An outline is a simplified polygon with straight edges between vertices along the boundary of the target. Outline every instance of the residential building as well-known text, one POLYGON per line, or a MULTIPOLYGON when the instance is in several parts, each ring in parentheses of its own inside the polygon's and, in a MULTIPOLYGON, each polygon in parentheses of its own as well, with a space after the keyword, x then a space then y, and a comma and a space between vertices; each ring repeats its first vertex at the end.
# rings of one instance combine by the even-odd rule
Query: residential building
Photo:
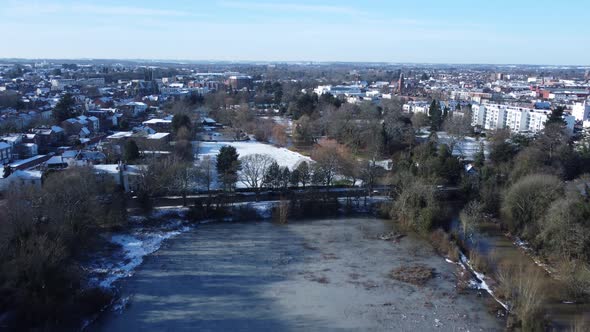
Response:
POLYGON ((0 142, 0 164, 3 165, 11 162, 12 158, 12 146, 8 143, 4 142, 0 142))
POLYGON ((585 121, 590 120, 590 101, 587 100, 581 103, 575 103, 572 109, 572 114, 578 122, 579 121, 585 121))

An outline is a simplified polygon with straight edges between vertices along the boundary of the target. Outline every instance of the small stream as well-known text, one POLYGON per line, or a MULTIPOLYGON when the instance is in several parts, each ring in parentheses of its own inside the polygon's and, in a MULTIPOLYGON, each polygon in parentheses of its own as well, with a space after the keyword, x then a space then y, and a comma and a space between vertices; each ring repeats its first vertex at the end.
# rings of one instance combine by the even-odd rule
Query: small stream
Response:
MULTIPOLYGON (((487 222, 479 225, 468 234, 463 240, 467 250, 474 250, 488 258, 493 262, 504 261, 508 260, 511 264, 518 265, 522 265, 526 269, 538 270, 542 281, 545 285, 546 290, 547 302, 545 309, 551 328, 557 330, 565 330, 569 329, 571 325, 582 317, 590 312, 590 303, 574 303, 568 296, 567 292, 563 283, 550 274, 545 267, 535 262, 535 259, 528 254, 526 249, 526 244, 512 240, 501 230, 499 225, 491 222, 487 222)), ((458 213, 451 221, 448 227, 450 231, 457 231, 457 234, 462 234, 458 213)), ((492 270, 496 270, 497 266, 492 265, 492 270)), ((496 275, 491 275, 492 280, 496 278, 496 275)))

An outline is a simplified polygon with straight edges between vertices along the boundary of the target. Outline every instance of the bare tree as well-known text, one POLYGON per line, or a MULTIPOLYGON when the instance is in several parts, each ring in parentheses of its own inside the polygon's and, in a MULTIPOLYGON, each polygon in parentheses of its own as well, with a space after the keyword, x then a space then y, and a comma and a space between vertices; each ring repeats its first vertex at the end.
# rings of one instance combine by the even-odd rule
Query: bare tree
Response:
MULTIPOLYGON (((452 152, 457 143, 473 132, 471 124, 471 119, 467 116, 462 113, 457 113, 453 112, 444 120, 443 125, 443 130, 446 131, 449 136, 450 141, 449 144, 450 149, 452 152)), ((462 153, 464 151, 459 151, 462 153)))
POLYGON ((214 171, 215 167, 215 163, 213 161, 210 156, 204 156, 202 160, 197 163, 198 173, 199 171, 197 181, 201 186, 205 187, 208 193, 210 194, 212 184, 215 177, 214 171))
POLYGON ((278 124, 272 127, 272 136, 275 144, 282 147, 286 146, 287 142, 287 140, 286 127, 282 125, 278 124))
POLYGON ((330 186, 338 172, 340 171, 343 164, 344 156, 348 153, 345 147, 332 140, 323 139, 319 142, 317 147, 312 152, 312 158, 317 162, 317 167, 321 172, 323 176, 323 182, 326 186, 330 186))
POLYGON ((242 169, 240 176, 240 181, 245 185, 253 189, 258 193, 263 183, 263 178, 266 173, 268 168, 275 160, 270 155, 264 154, 251 154, 240 158, 242 169))
POLYGON ((372 196, 373 188, 377 182, 378 172, 375 158, 370 159, 372 160, 367 161, 361 166, 360 173, 360 177, 363 182, 363 185, 367 190, 369 196, 372 196))
POLYGON ((168 171, 171 175, 170 187, 171 191, 179 192, 182 196, 183 200, 183 206, 187 206, 187 196, 190 190, 194 188, 196 184, 198 177, 198 172, 196 168, 190 163, 184 162, 175 162, 172 166, 168 171))
POLYGON ((309 165, 307 161, 302 161, 297 167, 296 169, 297 173, 297 177, 298 183, 301 183, 302 187, 305 189, 306 184, 310 183, 311 179, 311 170, 309 165))

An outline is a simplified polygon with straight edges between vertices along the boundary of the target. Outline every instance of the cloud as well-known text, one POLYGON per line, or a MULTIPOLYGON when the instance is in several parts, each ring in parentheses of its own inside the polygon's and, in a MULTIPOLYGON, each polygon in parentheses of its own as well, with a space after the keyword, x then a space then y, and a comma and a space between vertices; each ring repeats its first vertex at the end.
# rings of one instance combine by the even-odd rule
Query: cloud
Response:
POLYGON ((249 2, 227 1, 219 1, 218 4, 224 7, 229 8, 251 10, 279 11, 288 12, 294 12, 292 11, 311 13, 335 14, 354 15, 365 14, 364 12, 353 7, 341 6, 319 5, 292 3, 281 3, 259 2, 249 2))

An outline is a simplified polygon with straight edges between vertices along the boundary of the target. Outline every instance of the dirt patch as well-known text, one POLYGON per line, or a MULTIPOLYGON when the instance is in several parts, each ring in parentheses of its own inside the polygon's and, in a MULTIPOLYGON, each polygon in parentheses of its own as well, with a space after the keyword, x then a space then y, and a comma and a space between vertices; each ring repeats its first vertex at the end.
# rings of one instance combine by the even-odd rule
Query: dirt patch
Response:
POLYGON ((338 259, 338 255, 337 257, 334 253, 324 253, 326 254, 322 254, 322 258, 328 260, 334 260, 338 259))
POLYGON ((330 283, 330 281, 326 276, 322 275, 316 275, 312 273, 306 273, 304 277, 305 277, 305 279, 310 281, 317 282, 322 284, 326 284, 330 283))
POLYGON ((402 238, 406 236, 406 235, 401 233, 397 233, 392 231, 392 232, 387 233, 379 235, 378 239, 385 241, 390 241, 399 242, 402 238))
POLYGON ((303 248, 309 250, 318 250, 318 247, 312 245, 306 242, 304 243, 303 244, 303 248))
POLYGON ((434 269, 423 265, 414 265, 412 266, 403 266, 395 269, 391 271, 390 276, 393 279, 420 286, 425 284, 434 277, 434 269))

